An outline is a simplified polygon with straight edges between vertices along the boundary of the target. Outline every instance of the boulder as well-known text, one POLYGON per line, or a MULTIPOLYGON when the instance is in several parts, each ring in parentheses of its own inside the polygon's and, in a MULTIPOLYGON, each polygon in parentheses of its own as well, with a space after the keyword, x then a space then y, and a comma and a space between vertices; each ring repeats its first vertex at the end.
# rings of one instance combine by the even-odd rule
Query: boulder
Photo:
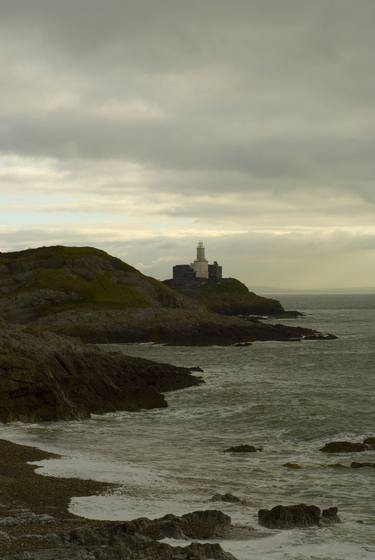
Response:
POLYGON ((375 437, 369 437, 365 439, 364 439, 363 443, 369 446, 373 449, 375 449, 375 437))
POLYGON ((218 501, 230 503, 246 505, 244 504, 248 503, 244 500, 230 493, 227 493, 223 494, 217 493, 209 500, 212 502, 216 502, 218 501))
POLYGON ((204 511, 197 511, 181 516, 182 524, 182 531, 187 537, 195 539, 203 539, 217 537, 225 537, 231 526, 231 518, 227 515, 220 511, 214 510, 208 510, 204 511))
POLYGON ((328 525, 337 523, 341 523, 341 520, 338 515, 338 508, 336 507, 332 507, 325 509, 322 511, 321 522, 322 525, 328 525))
POLYGON ((264 509, 259 510, 258 515, 259 524, 271 529, 290 529, 296 527, 320 526, 321 509, 313 505, 298 504, 298 505, 285 506, 279 505, 270 510, 264 509))
POLYGON ((340 522, 338 515, 338 510, 334 507, 326 509, 321 512, 320 508, 314 505, 299 504, 287 506, 278 505, 270 510, 264 509, 258 511, 258 521, 260 525, 272 529, 290 529, 298 527, 306 527, 326 525, 340 522))
POLYGON ((196 511, 179 517, 171 514, 155 520, 150 520, 146 518, 140 518, 127 523, 125 527, 131 527, 135 532, 157 540, 165 538, 176 538, 181 539, 185 538, 198 539, 205 539, 226 536, 231 526, 231 518, 227 515, 217 510, 205 510, 201 511, 196 511))
POLYGON ((224 453, 251 453, 263 450, 261 448, 257 448, 251 445, 243 444, 244 445, 233 446, 228 448, 224 450, 224 453))
POLYGON ((365 443, 358 442, 340 441, 334 441, 326 444, 319 450, 326 453, 345 453, 362 452, 371 449, 369 445, 365 443))
POLYGON ((352 462, 350 466, 353 468, 357 469, 360 468, 364 468, 368 467, 371 468, 375 468, 375 463, 363 462, 352 462))

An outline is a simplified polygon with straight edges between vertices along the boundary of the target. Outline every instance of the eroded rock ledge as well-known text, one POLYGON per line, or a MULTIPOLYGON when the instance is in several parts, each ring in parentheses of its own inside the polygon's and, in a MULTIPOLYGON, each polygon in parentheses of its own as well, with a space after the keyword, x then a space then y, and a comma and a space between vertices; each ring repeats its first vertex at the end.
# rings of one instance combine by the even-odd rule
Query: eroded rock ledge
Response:
POLYGON ((168 515, 160 519, 154 520, 143 518, 128 522, 104 523, 97 526, 86 525, 61 534, 50 534, 41 539, 46 548, 6 555, 3 560, 131 560, 236 560, 231 554, 224 551, 219 544, 205 543, 193 543, 183 547, 179 546, 175 547, 158 541, 167 537, 183 539, 205 539, 221 537, 225 537, 231 528, 231 521, 230 517, 217 510, 207 510, 194 512, 181 516, 168 515))
POLYGON ((132 411, 168 406, 163 393, 200 384, 202 380, 194 375, 187 369, 127 356, 119 352, 107 352, 92 346, 84 345, 78 341, 25 327, 16 328, 0 322, 0 422, 19 421, 28 422, 87 418, 92 413, 102 413, 120 410, 132 411))

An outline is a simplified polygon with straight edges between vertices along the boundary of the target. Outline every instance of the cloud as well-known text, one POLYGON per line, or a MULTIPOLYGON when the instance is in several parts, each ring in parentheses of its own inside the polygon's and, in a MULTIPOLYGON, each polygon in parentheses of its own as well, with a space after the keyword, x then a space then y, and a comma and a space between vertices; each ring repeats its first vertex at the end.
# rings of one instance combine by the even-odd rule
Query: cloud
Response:
MULTIPOLYGON (((256 264, 261 283, 271 283, 274 272, 270 259, 288 276, 287 253, 296 254, 307 271, 310 255, 343 255, 352 242, 351 254, 370 264, 372 253, 364 250, 363 239, 371 245, 375 197, 374 129, 375 121, 373 66, 375 5, 372 1, 326 0, 253 0, 208 0, 187 2, 140 0, 85 0, 58 2, 47 0, 0 0, 0 218, 3 249, 45 242, 104 244, 134 262, 150 266, 150 273, 165 274, 168 256, 154 241, 174 238, 189 246, 170 247, 171 255, 186 257, 199 236, 218 241, 217 253, 225 258, 226 242, 245 235, 244 255, 254 259, 253 238, 262 250, 256 264), (141 238, 145 250, 142 258, 137 257, 141 238), (284 262, 277 256, 285 249, 284 262), (350 241, 338 241, 337 234, 350 241)), ((362 282, 363 271, 358 264, 342 278, 326 266, 323 280, 314 277, 314 282, 362 282)), ((236 274, 252 281, 248 261, 239 254, 228 262, 236 274)), ((311 283, 307 274, 298 277, 303 284, 311 283)))

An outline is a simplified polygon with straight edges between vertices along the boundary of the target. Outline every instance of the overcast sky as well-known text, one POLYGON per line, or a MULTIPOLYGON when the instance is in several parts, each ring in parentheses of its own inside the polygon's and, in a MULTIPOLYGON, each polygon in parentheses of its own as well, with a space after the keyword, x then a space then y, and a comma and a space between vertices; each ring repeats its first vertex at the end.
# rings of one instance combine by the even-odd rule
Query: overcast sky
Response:
POLYGON ((205 241, 208 259, 222 262, 225 275, 239 277, 250 286, 274 286, 284 288, 319 288, 375 286, 375 70, 375 0, 0 0, 0 251, 54 244, 94 245, 112 253, 153 276, 168 278, 172 264, 192 261, 198 239, 205 241))

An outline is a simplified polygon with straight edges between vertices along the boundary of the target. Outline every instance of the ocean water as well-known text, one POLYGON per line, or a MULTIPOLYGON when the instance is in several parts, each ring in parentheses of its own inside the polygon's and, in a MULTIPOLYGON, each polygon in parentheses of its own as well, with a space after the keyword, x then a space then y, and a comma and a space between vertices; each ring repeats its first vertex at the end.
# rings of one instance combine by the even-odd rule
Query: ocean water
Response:
POLYGON ((340 338, 334 341, 276 342, 256 343, 249 347, 219 347, 195 348, 142 345, 113 345, 117 349, 133 355, 185 366, 202 366, 205 385, 168 394, 169 409, 95 416, 86 421, 26 425, 16 424, 0 428, 0 437, 61 453, 63 458, 39 463, 39 473, 60 476, 74 476, 116 482, 120 487, 107 495, 72 499, 71 510, 77 514, 94 519, 125 520, 141 516, 158 517, 167 513, 181 514, 198 509, 218 508, 232 516, 234 524, 250 527, 249 538, 222 542, 222 546, 241 560, 344 560, 375 559, 375 469, 349 469, 352 460, 375 462, 375 451, 361 454, 328 456, 318 450, 326 442, 339 439, 360 440, 375 433, 375 295, 283 295, 279 297, 286 307, 303 311, 306 316, 284 322, 290 324, 298 324, 337 334, 340 338), (270 531, 257 526, 257 509, 303 502, 324 507, 337 506, 343 523, 327 528, 284 531, 270 531), (218 492, 231 492, 247 500, 248 506, 209 502, 210 497, 218 492), (247 443, 264 448, 262 452, 247 455, 223 454, 227 446, 247 443), (283 466, 287 462, 298 463, 302 468, 294 471, 283 466), (333 463, 340 463, 348 468, 332 468, 333 463))

